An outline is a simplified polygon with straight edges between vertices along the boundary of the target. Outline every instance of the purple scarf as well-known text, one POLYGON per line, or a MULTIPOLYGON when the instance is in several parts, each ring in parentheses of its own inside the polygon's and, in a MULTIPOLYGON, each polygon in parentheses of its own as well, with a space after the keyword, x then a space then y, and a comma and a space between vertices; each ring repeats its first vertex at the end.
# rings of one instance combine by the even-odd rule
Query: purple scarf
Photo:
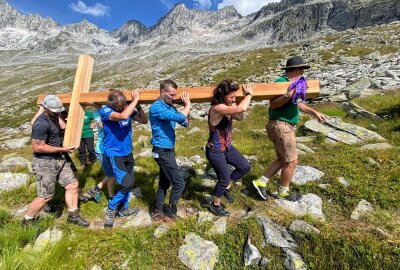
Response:
POLYGON ((293 104, 298 104, 298 98, 301 97, 302 101, 304 101, 306 97, 307 86, 307 82, 304 76, 301 76, 300 78, 293 82, 291 84, 289 87, 288 92, 295 88, 295 92, 294 93, 292 99, 293 104))

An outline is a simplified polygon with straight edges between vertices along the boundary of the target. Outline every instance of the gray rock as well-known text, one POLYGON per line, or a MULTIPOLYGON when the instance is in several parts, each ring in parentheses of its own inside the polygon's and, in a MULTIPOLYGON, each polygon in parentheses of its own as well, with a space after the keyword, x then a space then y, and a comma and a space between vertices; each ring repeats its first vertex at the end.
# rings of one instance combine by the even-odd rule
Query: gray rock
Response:
POLYGON ((338 182, 344 186, 345 187, 346 187, 350 186, 349 181, 343 177, 339 176, 341 177, 338 177, 338 182))
POLYGON ((341 104, 342 109, 348 113, 348 115, 352 116, 354 118, 365 118, 373 120, 383 120, 381 117, 375 114, 368 111, 356 104, 352 102, 345 102, 341 104))
POLYGON ((44 232, 40 234, 36 240, 33 248, 35 251, 39 251, 43 249, 47 246, 50 245, 50 246, 54 245, 59 241, 61 240, 63 234, 62 231, 61 231, 56 228, 51 228, 53 229, 48 229, 44 232))
POLYGON ((202 131, 199 129, 201 128, 195 127, 191 129, 187 134, 188 135, 202 131))
POLYGON ((379 163, 378 163, 373 159, 370 157, 368 157, 367 160, 368 163, 373 166, 380 167, 381 167, 379 163))
POLYGON ((227 223, 228 219, 227 217, 219 217, 213 224, 213 225, 208 232, 210 234, 225 234, 226 232, 227 223))
POLYGON ((167 224, 163 224, 159 226, 155 229, 154 233, 154 237, 156 238, 160 238, 164 235, 170 230, 170 226, 167 224))
POLYGON ((286 257, 284 264, 287 270, 305 270, 307 269, 306 265, 301 256, 301 255, 287 248, 284 249, 284 250, 286 257))
POLYGON ((264 235, 266 243, 269 244, 273 245, 277 247, 286 248, 295 248, 297 245, 292 237, 286 229, 280 225, 275 223, 270 219, 267 217, 258 216, 259 224, 261 225, 264 235))
POLYGON ((18 187, 25 186, 26 186, 30 177, 30 175, 23 173, 15 173, 8 172, 4 173, 0 173, 0 191, 5 191, 13 189, 18 187))
POLYGON ((215 179, 206 178, 202 178, 201 181, 201 185, 204 187, 208 187, 212 188, 215 187, 216 183, 217 183, 215 179))
POLYGON ((148 147, 149 136, 148 138, 148 136, 140 135, 138 139, 138 143, 142 145, 144 146, 142 147, 148 147))
POLYGON ((343 93, 344 93, 348 99, 351 99, 356 98, 362 96, 365 91, 371 84, 369 79, 365 78, 364 78, 352 84, 347 87, 340 92, 343 93))
POLYGON ((328 184, 319 184, 318 187, 320 187, 322 189, 326 190, 332 185, 328 184))
POLYGON ((275 199, 275 203, 292 214, 299 217, 303 217, 308 215, 316 219, 321 221, 325 221, 324 215, 322 211, 322 200, 319 196, 309 193, 302 196, 302 197, 299 201, 295 202, 290 201, 282 199, 275 199))
POLYGON ((102 268, 96 264, 90 269, 93 270, 102 270, 102 268))
POLYGON ((302 137, 296 137, 296 142, 299 143, 309 143, 315 141, 316 137, 314 136, 306 136, 302 137))
POLYGON ((24 138, 15 139, 11 139, 4 142, 6 147, 6 148, 11 149, 17 149, 25 147, 26 144, 31 141, 31 138, 27 137, 24 138))
POLYGON ((326 124, 321 124, 316 121, 318 120, 310 120, 305 123, 305 127, 315 132, 318 132, 323 134, 329 138, 338 141, 348 144, 360 144, 365 141, 373 140, 380 141, 385 141, 385 139, 375 132, 368 130, 368 129, 351 124, 343 122, 340 118, 334 117, 330 117, 326 116, 326 124))
POLYGON ((209 222, 213 221, 215 216, 212 213, 203 211, 199 211, 197 214, 197 223, 200 224, 207 222, 209 222))
POLYGON ((373 207, 371 203, 363 199, 363 200, 360 201, 355 209, 351 214, 351 219, 356 220, 358 220, 364 216, 368 213, 372 211, 373 211, 373 207))
POLYGON ((200 156, 198 155, 194 155, 196 156, 192 156, 190 159, 191 161, 197 164, 202 164, 206 163, 206 160, 200 156))
POLYGON ((152 222, 149 212, 142 209, 141 208, 139 212, 136 216, 132 216, 127 218, 127 222, 122 226, 123 228, 140 227, 149 226, 153 223, 152 222))
POLYGON ((306 153, 314 153, 316 152, 309 147, 302 143, 297 143, 296 145, 297 149, 298 149, 305 152, 306 153))
POLYGON ((31 168, 30 161, 24 158, 20 157, 11 157, 7 159, 3 159, 3 160, 0 164, 0 172, 13 172, 17 170, 17 169, 26 168, 31 168))
POLYGON ((250 237, 251 236, 248 236, 244 246, 243 255, 244 265, 247 266, 254 265, 258 265, 261 259, 261 255, 259 251, 255 246, 251 244, 250 237))
POLYGON ((382 143, 368 144, 361 146, 362 151, 363 150, 379 150, 390 149, 394 147, 388 143, 384 143, 386 142, 382 143))
POLYGON ((267 266, 270 262, 270 260, 268 258, 264 257, 260 260, 259 265, 260 266, 267 266))
POLYGON ((211 241, 208 241, 193 233, 188 233, 185 238, 185 244, 180 247, 178 251, 178 257, 182 263, 186 265, 189 269, 196 270, 212 270, 217 262, 218 261, 219 251, 218 247, 211 241))
POLYGON ((138 157, 152 157, 152 149, 148 148, 143 148, 139 154, 134 156, 135 160, 138 157))
POLYGON ((294 183, 297 185, 304 185, 308 183, 309 182, 313 182, 321 180, 321 179, 325 174, 317 169, 314 168, 310 166, 300 166, 300 165, 296 167, 292 181, 294 183))
POLYGON ((131 198, 129 199, 139 198, 137 199, 142 198, 142 194, 141 187, 138 187, 134 188, 131 192, 131 198))
POLYGON ((189 158, 185 157, 177 157, 176 160, 178 167, 182 176, 186 181, 194 171, 193 167, 193 163, 189 158))
POLYGON ((291 224, 289 228, 290 231, 293 232, 300 232, 310 234, 320 234, 320 231, 316 228, 313 226, 302 220, 294 220, 291 224))
POLYGON ((251 164, 252 164, 257 161, 258 161, 258 159, 256 155, 250 155, 252 156, 244 155, 243 155, 247 161, 251 164))

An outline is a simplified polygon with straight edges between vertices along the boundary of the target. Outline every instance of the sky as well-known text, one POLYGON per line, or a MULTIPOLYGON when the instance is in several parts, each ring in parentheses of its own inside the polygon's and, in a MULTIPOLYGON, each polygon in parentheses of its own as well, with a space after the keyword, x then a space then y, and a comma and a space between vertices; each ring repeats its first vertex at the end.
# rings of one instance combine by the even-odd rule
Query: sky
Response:
POLYGON ((85 19, 103 29, 111 31, 121 27, 127 20, 137 20, 149 27, 153 25, 163 16, 178 3, 184 3, 189 9, 210 10, 215 10, 220 9, 226 6, 232 5, 237 9, 240 14, 244 16, 257 11, 266 4, 273 2, 278 2, 281 0, 37 0, 33 1, 29 0, 6 0, 10 5, 22 14, 38 14, 43 17, 49 17, 63 25, 73 23, 77 23, 85 19))

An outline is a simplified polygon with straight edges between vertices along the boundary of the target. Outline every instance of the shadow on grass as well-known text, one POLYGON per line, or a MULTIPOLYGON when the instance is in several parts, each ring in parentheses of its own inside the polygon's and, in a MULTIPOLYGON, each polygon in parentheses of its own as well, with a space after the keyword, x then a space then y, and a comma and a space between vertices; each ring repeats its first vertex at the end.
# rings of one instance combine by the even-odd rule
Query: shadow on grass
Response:
POLYGON ((383 109, 376 112, 377 115, 385 119, 390 119, 399 118, 400 116, 400 104, 398 104, 392 107, 383 109))

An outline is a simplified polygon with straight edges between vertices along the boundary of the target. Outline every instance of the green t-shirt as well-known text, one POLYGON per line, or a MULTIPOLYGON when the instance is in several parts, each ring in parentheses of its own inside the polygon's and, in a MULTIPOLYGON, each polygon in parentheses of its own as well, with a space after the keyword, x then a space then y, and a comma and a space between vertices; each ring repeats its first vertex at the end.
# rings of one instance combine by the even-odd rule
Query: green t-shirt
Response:
POLYGON ((87 138, 94 137, 93 129, 89 126, 91 126, 92 121, 94 121, 94 117, 93 112, 89 111, 85 111, 83 125, 82 131, 82 135, 81 138, 87 138))
MULTIPOLYGON (((269 116, 270 120, 277 120, 284 121, 286 122, 294 125, 298 123, 300 114, 299 108, 297 104, 293 104, 292 100, 288 100, 283 106, 273 109, 269 108, 269 116)), ((282 76, 275 80, 275 82, 289 82, 289 80, 287 76, 282 76)))

